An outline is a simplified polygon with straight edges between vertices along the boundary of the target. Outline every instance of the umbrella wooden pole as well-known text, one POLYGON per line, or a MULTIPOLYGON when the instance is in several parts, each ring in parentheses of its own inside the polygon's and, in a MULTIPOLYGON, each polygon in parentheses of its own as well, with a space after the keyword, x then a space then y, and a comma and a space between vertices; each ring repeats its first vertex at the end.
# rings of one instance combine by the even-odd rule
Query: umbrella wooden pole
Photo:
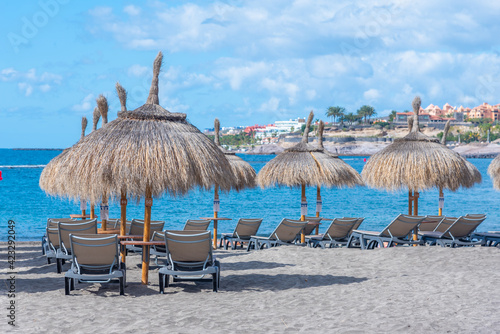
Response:
POLYGON ((409 190, 408 201, 408 215, 412 215, 413 207, 413 195, 412 190, 409 190))
MULTIPOLYGON (((127 201, 126 194, 123 190, 121 193, 121 198, 120 203, 121 207, 120 228, 120 235, 123 236, 126 234, 126 213, 127 201)), ((124 264, 125 262, 126 256, 125 251, 126 253, 126 248, 122 246, 121 253, 121 260, 124 264)))
MULTIPOLYGON (((218 224, 217 220, 218 216, 218 211, 215 210, 215 206, 214 209, 214 217, 215 219, 213 220, 214 226, 213 244, 213 248, 216 249, 217 249, 217 232, 218 224)), ((214 192, 214 203, 217 201, 219 201, 219 197, 218 190, 219 189, 218 185, 215 185, 214 192)))
POLYGON ((439 190, 439 204, 438 215, 441 216, 442 216, 443 212, 442 204, 445 204, 440 202, 443 201, 444 203, 444 195, 442 187, 440 187, 439 190))
MULTIPOLYGON (((107 229, 107 219, 104 219, 101 213, 101 227, 103 231, 106 231, 107 229)), ((102 204, 103 206, 107 206, 108 204, 108 199, 106 194, 103 195, 102 204)))
MULTIPOLYGON (((149 240, 151 216, 152 199, 151 190, 149 185, 147 185, 146 188, 145 209, 144 228, 143 241, 146 242, 151 241, 149 240)), ((143 246, 142 263, 142 279, 141 281, 143 285, 148 285, 149 257, 149 248, 148 244, 143 246)))
MULTIPOLYGON (((306 202, 307 201, 306 196, 305 189, 305 185, 306 184, 302 183, 302 187, 301 192, 302 192, 301 197, 301 204, 302 206, 302 202, 306 202)), ((305 243, 305 235, 303 231, 301 233, 301 243, 305 243)), ((305 216, 304 214, 303 216, 301 211, 301 221, 305 221, 305 216)), ((302 210, 302 208, 300 209, 302 210)))
MULTIPOLYGON (((418 204, 419 192, 415 191, 413 197, 414 204, 413 213, 414 216, 418 216, 418 204)), ((417 226, 414 230, 413 236, 413 240, 417 240, 418 238, 418 229, 417 226)))
POLYGON ((82 219, 85 219, 86 214, 86 210, 84 210, 86 209, 82 210, 82 219))
POLYGON ((95 213, 95 206, 92 204, 90 208, 90 219, 92 219, 96 218, 95 213))
MULTIPOLYGON (((322 202, 321 193, 321 187, 319 186, 317 186, 317 203, 320 202, 322 202)), ((315 234, 318 235, 319 233, 319 225, 317 225, 315 229, 315 234)), ((320 217, 320 212, 318 211, 316 211, 316 217, 320 217)))

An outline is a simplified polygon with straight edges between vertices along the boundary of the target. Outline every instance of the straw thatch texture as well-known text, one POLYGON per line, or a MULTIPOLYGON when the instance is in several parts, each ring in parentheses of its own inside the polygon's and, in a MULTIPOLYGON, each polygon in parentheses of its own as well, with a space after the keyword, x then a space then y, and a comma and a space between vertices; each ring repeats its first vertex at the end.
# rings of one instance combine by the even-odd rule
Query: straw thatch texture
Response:
POLYGON ((219 134, 220 130, 220 121, 216 118, 214 122, 215 135, 214 140, 215 143, 224 154, 230 165, 234 175, 236 179, 236 183, 233 188, 238 191, 245 188, 254 188, 256 185, 256 172, 252 166, 248 163, 239 157, 233 152, 231 152, 223 148, 220 144, 219 134))
POLYGON ((101 116, 100 112, 99 111, 98 107, 95 107, 93 113, 93 131, 97 130, 97 125, 101 116))
POLYGON ((498 155, 491 163, 489 167, 488 168, 488 173, 492 179, 494 188, 500 190, 500 155, 498 155))
POLYGON ((362 172, 362 176, 366 184, 371 187, 393 191, 405 189, 411 189, 417 191, 421 191, 435 187, 456 191, 460 187, 472 187, 477 180, 477 176, 471 170, 466 160, 442 144, 436 139, 432 139, 419 132, 418 117, 420 106, 420 98, 416 97, 413 104, 414 114, 413 127, 408 135, 395 141, 390 145, 372 156, 366 164, 362 172))
POLYGON ((348 186, 361 185, 362 181, 358 173, 343 161, 324 152, 323 147, 316 147, 308 144, 308 134, 310 125, 314 114, 311 112, 308 119, 302 140, 300 143, 286 150, 267 163, 257 175, 257 182, 261 188, 276 185, 282 185, 291 187, 304 185, 309 186, 334 186, 339 187, 348 186))
POLYGON ((108 123, 108 109, 109 109, 107 100, 101 93, 96 100, 98 108, 102 118, 102 124, 103 126, 108 123))
MULTIPOLYGON (((217 183, 222 190, 229 190, 236 182, 227 160, 219 148, 195 127, 186 121, 186 114, 171 113, 157 104, 146 104, 134 110, 118 112, 118 118, 88 135, 70 149, 61 163, 64 167, 63 171, 51 177, 61 179, 66 185, 66 193, 62 194, 71 198, 85 198, 94 203, 99 203, 105 191, 111 198, 120 198, 122 190, 126 191, 128 197, 137 199, 145 196, 146 190, 149 186, 153 197, 158 197, 165 193, 175 196, 183 194, 194 187, 207 189, 217 183)), ((162 56, 161 51, 155 61, 154 76, 148 102, 154 103, 158 101, 153 95, 158 93, 158 78, 162 56)), ((56 182, 53 178, 50 182, 56 182)))
POLYGON ((82 139, 85 135, 85 131, 88 124, 88 121, 86 117, 82 117, 82 126, 81 137, 82 139))
MULTIPOLYGON (((364 184, 360 175, 356 170, 346 163, 336 155, 324 150, 324 152, 317 152, 311 153, 319 165, 320 170, 324 177, 323 182, 324 185, 328 186, 345 187, 343 186, 352 187, 359 185, 364 185, 364 184)), ((318 129, 319 136, 318 143, 318 148, 324 149, 323 144, 323 138, 324 124, 321 120, 318 129)))
POLYGON ((126 106, 127 94, 126 90, 123 88, 119 82, 117 82, 116 85, 117 94, 120 101, 121 109, 121 111, 125 111, 127 110, 126 106))

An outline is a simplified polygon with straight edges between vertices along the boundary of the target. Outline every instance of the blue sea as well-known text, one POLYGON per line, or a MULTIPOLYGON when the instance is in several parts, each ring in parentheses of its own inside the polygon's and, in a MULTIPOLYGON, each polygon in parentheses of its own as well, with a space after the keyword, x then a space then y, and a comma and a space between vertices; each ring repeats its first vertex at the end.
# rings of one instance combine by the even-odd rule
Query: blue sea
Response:
MULTIPOLYGON (((39 178, 44 166, 62 151, 0 149, 0 168, 3 178, 0 182, 0 227, 1 241, 7 241, 7 220, 14 220, 16 228, 16 240, 39 240, 45 231, 47 218, 69 217, 69 215, 81 213, 79 203, 46 195, 39 187, 39 178)), ((219 223, 219 233, 232 232, 238 218, 265 218, 258 233, 264 235, 270 233, 283 217, 298 219, 300 215, 300 188, 275 187, 266 189, 255 188, 238 192, 221 193, 220 198, 220 211, 219 216, 232 218, 234 220, 219 223)), ((408 192, 390 193, 364 187, 341 189, 323 188, 321 192, 323 201, 322 217, 331 218, 345 216, 366 217, 362 229, 379 230, 389 223, 398 213, 408 213, 408 192)), ((485 213, 488 217, 477 230, 500 230, 500 193, 492 188, 492 182, 486 171, 492 159, 469 159, 483 175, 483 182, 470 189, 461 189, 455 192, 445 191, 444 215, 457 216, 469 213, 485 213)), ((179 198, 164 197, 153 200, 152 219, 166 221, 165 228, 181 230, 186 220, 213 215, 213 191, 192 190, 187 196, 179 198)), ((419 215, 438 215, 438 193, 436 189, 419 194, 419 215)), ((250 163, 257 172, 275 155, 242 155, 238 155, 250 163)), ((144 217, 144 201, 137 203, 130 201, 127 210, 127 219, 144 217)), ((341 158, 360 173, 368 157, 352 157, 346 156, 341 158)), ((309 215, 315 215, 316 199, 316 188, 311 187, 306 190, 309 206, 309 215)), ((109 210, 110 218, 119 218, 120 213, 119 203, 111 203, 109 210)), ((327 224, 323 224, 320 231, 325 228, 327 224)), ((100 214, 97 206, 96 213, 100 214)))

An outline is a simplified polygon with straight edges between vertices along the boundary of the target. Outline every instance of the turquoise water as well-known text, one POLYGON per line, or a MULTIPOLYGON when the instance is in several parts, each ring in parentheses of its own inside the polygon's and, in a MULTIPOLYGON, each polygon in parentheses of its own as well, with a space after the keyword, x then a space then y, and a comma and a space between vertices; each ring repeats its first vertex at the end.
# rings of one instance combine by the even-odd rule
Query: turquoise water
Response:
MULTIPOLYGON (((10 218, 16 222, 16 240, 38 240, 44 232, 47 217, 67 217, 73 213, 80 213, 79 203, 48 196, 39 188, 38 182, 43 167, 30 168, 26 166, 45 165, 62 151, 18 151, 0 148, 0 168, 3 178, 0 182, 0 240, 5 242, 7 233, 7 222, 10 218), (11 168, 5 166, 24 166, 11 168)), ((239 217, 254 218, 264 218, 259 234, 270 234, 282 217, 299 219, 300 211, 300 188, 277 187, 263 190, 258 188, 239 192, 221 193, 220 198, 220 211, 219 216, 232 218, 232 221, 219 223, 219 233, 231 232, 239 217)), ((362 216, 366 218, 362 228, 378 230, 389 223, 398 213, 407 213, 407 192, 389 193, 364 187, 341 189, 322 189, 323 209, 321 216, 331 218, 345 216, 362 216)), ((457 216, 469 213, 486 213, 489 218, 479 227, 481 231, 500 230, 500 193, 492 189, 492 182, 486 171, 492 159, 469 159, 479 170, 483 177, 482 183, 471 189, 460 190, 454 193, 445 191, 445 215, 457 216)), ((166 220, 165 228, 181 230, 186 220, 212 215, 213 192, 193 190, 184 198, 171 198, 167 196, 153 201, 152 216, 153 220, 166 220)), ((419 215, 437 214, 438 202, 438 194, 437 189, 419 194, 419 215)), ((258 171, 275 156, 271 155, 239 155, 258 171)), ((143 218, 144 212, 143 201, 139 204, 129 201, 127 218, 143 218)), ((341 157, 360 173, 365 163, 364 157, 341 157)), ((316 189, 311 187, 306 192, 309 203, 309 215, 315 215, 316 189)), ((120 214, 119 203, 111 203, 110 208, 110 218, 118 218, 120 214)))

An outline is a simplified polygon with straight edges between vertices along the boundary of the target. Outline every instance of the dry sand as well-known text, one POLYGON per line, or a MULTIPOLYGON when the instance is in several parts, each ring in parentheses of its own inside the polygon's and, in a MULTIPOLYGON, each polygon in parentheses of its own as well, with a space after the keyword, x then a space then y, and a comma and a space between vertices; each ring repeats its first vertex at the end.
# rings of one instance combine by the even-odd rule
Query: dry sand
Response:
MULTIPOLYGON (((55 274, 55 264, 48 265, 40 252, 39 243, 17 243, 16 324, 18 333, 155 333, 159 332, 206 333, 239 332, 244 333, 319 332, 346 333, 389 333, 398 331, 409 333, 498 333, 500 329, 500 249, 480 247, 454 249, 437 247, 410 247, 362 251, 358 249, 316 249, 294 246, 258 251, 216 251, 222 265, 221 291, 212 293, 210 283, 176 283, 167 289, 165 295, 158 295, 157 269, 153 266, 150 272, 150 286, 140 285, 139 255, 127 256, 127 279, 126 296, 119 296, 117 285, 77 285, 71 296, 65 296, 63 274, 55 274)), ((2 311, 0 333, 15 332, 7 324, 7 284, 2 284, 0 304, 2 311)), ((3 283, 7 278, 6 248, 4 242, 0 254, 0 273, 3 283)))

